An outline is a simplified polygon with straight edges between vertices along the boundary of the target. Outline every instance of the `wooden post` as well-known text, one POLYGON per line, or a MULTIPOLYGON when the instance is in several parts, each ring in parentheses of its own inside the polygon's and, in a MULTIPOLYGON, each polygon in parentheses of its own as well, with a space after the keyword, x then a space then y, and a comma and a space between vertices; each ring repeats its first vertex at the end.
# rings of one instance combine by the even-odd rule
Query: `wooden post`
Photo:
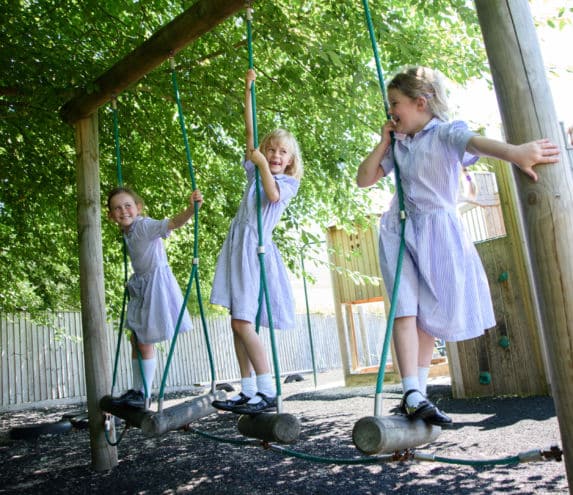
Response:
POLYGON ((111 383, 110 359, 107 342, 103 263, 101 228, 101 217, 99 175, 98 116, 95 112, 88 118, 78 121, 75 126, 76 138, 78 237, 79 243, 80 289, 85 367, 92 461, 92 466, 95 471, 111 470, 118 462, 116 448, 106 443, 103 412, 99 405, 100 398, 110 391, 111 383))
POLYGON ((569 485, 573 485, 573 423, 570 416, 573 409, 573 320, 569 315, 573 314, 573 219, 572 214, 573 178, 545 72, 533 21, 527 0, 476 0, 477 11, 489 60, 507 141, 516 144, 545 137, 560 145, 562 151, 561 162, 555 165, 536 167, 540 182, 534 183, 518 170, 514 170, 531 259, 531 264, 541 311, 542 329, 548 352, 551 387, 559 422, 569 485))

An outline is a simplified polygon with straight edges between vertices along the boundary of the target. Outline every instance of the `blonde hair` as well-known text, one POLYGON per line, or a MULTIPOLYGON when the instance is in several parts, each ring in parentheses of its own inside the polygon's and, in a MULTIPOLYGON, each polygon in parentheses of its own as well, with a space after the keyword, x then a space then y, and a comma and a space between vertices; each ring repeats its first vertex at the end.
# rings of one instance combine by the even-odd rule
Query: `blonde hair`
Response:
POLYGON ((127 194, 132 197, 136 205, 140 205, 143 210, 144 203, 141 197, 130 188, 121 186, 115 188, 108 193, 107 204, 108 210, 111 210, 111 201, 113 197, 119 194, 123 193, 127 194))
POLYGON ((264 154, 272 143, 283 143, 288 147, 290 152, 293 156, 292 162, 286 168, 284 173, 300 180, 303 175, 303 165, 302 156, 299 145, 296 139, 289 131, 282 129, 276 129, 265 136, 260 143, 259 148, 264 154))
POLYGON ((388 89, 396 89, 408 97, 414 99, 422 96, 425 97, 428 103, 428 107, 433 116, 443 121, 448 121, 448 114, 449 110, 447 100, 446 83, 445 78, 440 71, 421 66, 416 66, 403 69, 400 73, 396 74, 388 85, 388 89))

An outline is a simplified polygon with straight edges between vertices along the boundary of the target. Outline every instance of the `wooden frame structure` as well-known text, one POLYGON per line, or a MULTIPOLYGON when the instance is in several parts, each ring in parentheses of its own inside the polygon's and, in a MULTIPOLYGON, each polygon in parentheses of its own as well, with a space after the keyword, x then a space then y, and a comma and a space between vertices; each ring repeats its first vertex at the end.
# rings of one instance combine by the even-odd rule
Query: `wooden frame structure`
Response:
MULTIPOLYGON (((106 318, 103 281, 103 259, 101 242, 98 133, 97 128, 97 109, 170 56, 245 6, 245 0, 198 0, 191 8, 166 26, 95 81, 98 89, 91 95, 86 91, 66 103, 62 109, 62 119, 75 126, 76 136, 80 281, 92 457, 92 466, 96 470, 110 469, 118 463, 116 449, 106 444, 98 401, 109 389, 111 381, 107 371, 109 362, 102 332, 106 318)), ((570 213, 573 196, 573 177, 566 153, 558 166, 538 167, 540 182, 534 186, 526 176, 516 173, 516 179, 538 299, 542 300, 540 317, 548 355, 552 389, 560 425, 569 484, 573 485, 573 422, 570 418, 573 407, 573 320, 567 316, 573 313, 573 258, 570 253, 573 242, 573 221, 570 213)), ((486 47, 507 138, 510 143, 519 143, 547 136, 565 149, 547 80, 531 14, 527 0, 474 0, 486 47)))
POLYGON ((107 335, 101 330, 105 329, 106 315, 104 287, 99 173, 98 108, 104 104, 180 50, 246 6, 245 0, 198 0, 190 8, 161 29, 145 42, 117 63, 94 82, 98 90, 93 92, 83 91, 65 104, 61 110, 62 119, 75 127, 79 251, 81 300, 87 396, 93 469, 97 471, 109 470, 118 464, 117 449, 106 441, 102 411, 99 402, 111 389, 110 357, 106 343, 107 335))

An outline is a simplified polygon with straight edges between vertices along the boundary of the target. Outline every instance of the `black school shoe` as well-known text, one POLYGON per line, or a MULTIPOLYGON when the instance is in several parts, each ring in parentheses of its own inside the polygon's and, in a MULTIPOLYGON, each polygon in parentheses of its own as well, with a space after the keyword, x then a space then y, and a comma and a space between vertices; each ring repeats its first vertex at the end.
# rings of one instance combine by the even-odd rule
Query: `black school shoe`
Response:
POLYGON ((398 412, 399 412, 405 415, 410 419, 423 419, 426 423, 442 427, 449 427, 453 425, 453 420, 430 401, 426 399, 422 401, 415 407, 411 407, 407 406, 406 397, 417 390, 412 388, 405 393, 398 407, 398 412))
POLYGON ((128 405, 128 406, 136 408, 145 408, 145 398, 143 392, 130 389, 124 394, 117 398, 112 398, 111 403, 116 406, 128 405))
POLYGON ((435 405, 428 400, 423 400, 418 403, 415 407, 408 406, 406 398, 413 393, 417 392, 421 394, 421 392, 415 389, 409 389, 404 395, 401 402, 400 407, 400 411, 402 411, 406 414, 407 418, 412 420, 421 419, 425 420, 428 417, 433 416, 437 408, 435 405))
POLYGON ((213 401, 211 404, 215 409, 226 411, 234 411, 236 407, 242 406, 248 402, 251 398, 240 392, 238 397, 236 399, 218 400, 213 401))
POLYGON ((257 395, 262 399, 258 402, 253 404, 248 402, 241 406, 235 407, 233 410, 234 413, 241 414, 245 414, 250 415, 257 414, 271 410, 276 409, 277 405, 276 397, 270 397, 262 393, 258 392, 257 395))
POLYGON ((435 409, 434 414, 424 418, 424 420, 426 423, 442 427, 443 428, 448 428, 453 426, 453 420, 446 414, 434 405, 435 409))

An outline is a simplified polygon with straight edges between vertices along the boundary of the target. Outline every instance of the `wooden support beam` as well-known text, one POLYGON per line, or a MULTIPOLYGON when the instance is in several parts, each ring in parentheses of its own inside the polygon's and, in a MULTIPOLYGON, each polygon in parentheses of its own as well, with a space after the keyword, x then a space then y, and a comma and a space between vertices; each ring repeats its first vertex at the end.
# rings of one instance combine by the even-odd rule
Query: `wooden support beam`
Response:
POLYGON ((122 91, 142 78, 170 57, 241 9, 245 7, 247 2, 243 0, 198 0, 195 4, 162 28, 142 44, 117 63, 110 69, 94 81, 95 91, 89 93, 86 89, 63 105, 60 111, 61 116, 64 121, 71 124, 90 115, 107 102, 115 95, 119 95, 122 91))
POLYGON ((412 421, 403 416, 371 416, 362 418, 355 424, 352 435, 355 446, 363 453, 369 455, 380 453, 389 454, 417 447, 434 441, 442 431, 440 427, 428 424, 421 420, 412 421))
POLYGON ((300 435, 301 427, 299 419, 291 414, 281 413, 263 413, 254 415, 241 415, 238 422, 238 429, 241 434, 248 437, 260 439, 266 441, 273 441, 281 443, 292 443, 296 441, 300 435))

